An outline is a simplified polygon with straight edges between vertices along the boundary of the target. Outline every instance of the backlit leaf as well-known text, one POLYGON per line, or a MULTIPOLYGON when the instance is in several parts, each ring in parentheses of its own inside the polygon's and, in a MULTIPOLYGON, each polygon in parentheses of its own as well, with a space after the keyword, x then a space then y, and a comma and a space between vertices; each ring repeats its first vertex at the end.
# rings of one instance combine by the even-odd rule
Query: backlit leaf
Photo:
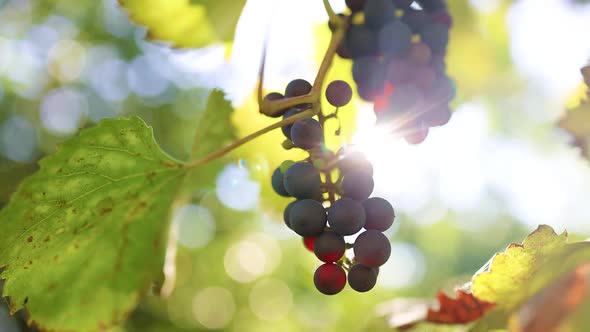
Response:
POLYGON ((127 11, 130 19, 141 25, 147 26, 148 32, 148 38, 168 42, 177 47, 203 47, 214 42, 233 40, 235 28, 246 0, 123 0, 119 0, 120 5, 127 11))
POLYGON ((50 331, 98 331, 121 321, 135 308, 140 296, 161 273, 170 209, 185 171, 181 164, 162 152, 153 139, 152 130, 141 119, 135 118, 105 120, 96 127, 84 130, 76 137, 64 143, 56 153, 42 160, 40 170, 24 181, 9 203, 0 213, 0 267, 5 267, 0 278, 6 279, 3 295, 9 297, 12 312, 24 307, 29 311, 32 323, 50 331))

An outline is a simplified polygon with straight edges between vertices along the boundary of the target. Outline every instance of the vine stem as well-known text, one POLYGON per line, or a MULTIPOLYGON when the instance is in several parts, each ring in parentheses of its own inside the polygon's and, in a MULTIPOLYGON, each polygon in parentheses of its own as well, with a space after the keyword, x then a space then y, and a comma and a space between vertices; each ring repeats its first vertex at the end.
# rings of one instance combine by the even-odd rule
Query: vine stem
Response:
POLYGON ((341 19, 335 12, 331 6, 329 2, 329 0, 323 0, 323 2, 326 12, 327 13, 329 17, 329 21, 333 24, 337 25, 340 23, 341 19))
POLYGON ((300 119, 310 117, 321 113, 320 102, 321 90, 326 76, 336 54, 337 49, 344 37, 346 29, 349 23, 349 19, 344 19, 335 14, 328 1, 324 0, 324 5, 331 21, 334 21, 336 28, 332 34, 329 45, 325 53, 319 68, 311 91, 306 95, 271 101, 264 100, 262 96, 263 80, 266 58, 266 42, 265 40, 264 51, 259 72, 259 80, 257 90, 260 112, 266 115, 272 116, 284 109, 301 104, 312 103, 312 108, 250 134, 219 150, 215 151, 200 159, 188 162, 183 166, 188 169, 192 169, 220 157, 264 134, 280 127, 291 124, 300 119))
POLYGON ((307 94, 302 96, 293 97, 270 101, 265 100, 262 96, 263 81, 264 61, 261 66, 261 71, 259 72, 258 97, 260 105, 260 113, 267 115, 272 116, 284 109, 292 107, 301 104, 309 103, 314 104, 319 104, 321 95, 321 90, 326 76, 336 54, 338 47, 344 38, 346 29, 350 20, 345 20, 336 15, 337 24, 334 32, 331 37, 329 45, 322 60, 311 91, 307 94))
POLYGON ((295 115, 283 120, 277 122, 271 125, 257 131, 244 137, 221 149, 213 152, 200 159, 186 163, 184 167, 188 169, 192 169, 223 156, 229 152, 275 129, 291 124, 300 119, 310 117, 314 115, 314 109, 310 109, 295 115))

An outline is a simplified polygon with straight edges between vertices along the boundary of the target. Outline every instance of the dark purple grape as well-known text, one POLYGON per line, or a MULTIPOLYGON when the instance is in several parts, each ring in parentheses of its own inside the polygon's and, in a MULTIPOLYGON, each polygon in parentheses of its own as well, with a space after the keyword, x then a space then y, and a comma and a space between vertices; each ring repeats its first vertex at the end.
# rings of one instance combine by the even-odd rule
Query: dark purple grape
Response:
POLYGON ((444 9, 446 7, 444 1, 445 0, 419 0, 417 1, 424 10, 428 12, 432 12, 438 10, 444 9))
MULTIPOLYGON (((267 101, 274 101, 279 100, 284 98, 284 96, 280 93, 276 92, 272 92, 268 94, 263 98, 267 101)), ((279 111, 269 116, 274 118, 282 116, 288 110, 286 109, 279 111)))
POLYGON ((327 218, 325 209, 322 204, 314 200, 308 199, 303 199, 305 200, 296 201, 291 208, 289 212, 289 224, 292 230, 301 236, 305 237, 316 236, 322 234, 325 228, 327 218))
MULTIPOLYGON (((288 118, 304 111, 305 110, 295 107, 293 107, 286 111, 283 117, 283 119, 287 119, 288 118)), ((291 139, 291 131, 293 124, 289 124, 291 125, 286 125, 280 128, 285 136, 289 139, 291 139)))
POLYGON ((370 29, 365 26, 359 25, 353 25, 348 28, 346 39, 346 46, 349 53, 353 59, 365 56, 373 56, 377 55, 378 47, 378 34, 374 31, 370 29))
POLYGON ((449 13, 446 9, 439 9, 430 14, 430 18, 431 17, 433 22, 441 24, 447 27, 447 28, 451 28, 453 24, 453 22, 452 18, 449 13))
POLYGON ((430 88, 426 91, 426 96, 429 102, 433 105, 442 105, 447 103, 451 101, 455 97, 456 93, 454 83, 447 75, 437 77, 435 81, 430 88))
POLYGON ((432 58, 432 52, 429 46, 423 42, 418 42, 412 44, 408 57, 409 62, 416 65, 420 66, 424 66, 429 64, 432 58))
POLYGON ((425 141, 427 137, 429 132, 429 128, 425 126, 418 126, 412 130, 404 136, 404 138, 408 144, 415 145, 420 144, 425 141))
POLYGON ((323 129, 319 122, 312 118, 304 118, 296 121, 293 125, 290 132, 290 136, 292 141, 295 146, 305 150, 309 150, 314 148, 320 145, 323 141, 323 129))
POLYGON ((369 27, 374 29, 379 28, 395 18, 395 6, 392 0, 367 0, 364 7, 365 24, 369 27))
POLYGON ((352 76, 355 81, 365 81, 369 79, 374 76, 374 74, 382 70, 382 64, 378 57, 366 56, 354 60, 352 68, 352 76))
POLYGON ((307 81, 303 79, 295 79, 288 83, 288 84, 285 91, 285 97, 291 97, 302 96, 307 94, 311 91, 312 87, 312 85, 307 81))
POLYGON ((413 83, 418 87, 425 90, 431 87, 434 83, 436 79, 436 73, 431 67, 427 66, 417 66, 414 70, 414 74, 413 83))
POLYGON ((439 105, 433 108, 422 114, 421 113, 420 119, 426 126, 430 127, 441 126, 446 124, 450 119, 452 115, 451 111, 448 105, 439 105))
POLYGON ((393 20, 382 27, 380 31, 379 30, 378 41, 379 49, 381 53, 397 57, 402 57, 408 53, 412 45, 412 32, 405 23, 398 20, 393 20))
POLYGON ((351 288, 358 292, 366 292, 372 289, 375 285, 377 280, 378 272, 377 268, 372 268, 364 266, 360 264, 356 264, 349 269, 348 276, 348 282, 351 288))
POLYGON ((271 183, 273 188, 275 192, 281 196, 285 197, 289 197, 290 196, 288 192, 286 190, 284 186, 283 179, 283 173, 282 173, 280 168, 276 168, 272 175, 271 179, 271 183))
POLYGON ((332 204, 332 205, 328 210, 328 217, 330 228, 342 236, 352 235, 360 231, 365 224, 366 217, 364 209, 361 203, 349 198, 341 198, 332 204))
POLYGON ((389 60, 386 66, 385 76, 387 81, 388 81, 396 86, 399 84, 408 82, 412 78, 414 66, 407 61, 403 59, 396 59, 394 58, 389 60))
POLYGON ((343 256, 346 249, 346 245, 343 237, 342 236, 331 231, 326 231, 317 238, 314 243, 314 252, 317 258, 324 262, 328 263, 332 263, 337 261, 343 256))
POLYGON ((362 11, 365 4, 366 0, 346 0, 345 2, 348 8, 353 12, 357 12, 362 11))
POLYGON ((352 95, 352 90, 349 84, 344 81, 340 80, 335 80, 330 83, 327 88, 325 93, 327 99, 330 104, 336 107, 340 107, 345 105, 349 103, 351 99, 352 95))
POLYGON ((376 230, 367 230, 359 235, 356 240, 354 246, 354 252, 356 261, 367 267, 378 267, 384 264, 389 259, 391 252, 391 246, 387 237, 382 233, 376 230))
POLYGON ((310 163, 306 162, 297 162, 289 167, 284 176, 284 186, 286 190, 290 195, 299 199, 303 199, 307 198, 311 199, 316 198, 321 191, 321 180, 319 171, 310 163))
POLYGON ((351 59, 352 57, 348 48, 346 40, 343 40, 338 47, 336 51, 336 54, 343 59, 351 59))
POLYGON ((305 248, 312 252, 314 251, 314 245, 315 241, 317 238, 316 236, 313 236, 309 237, 302 237, 305 248))
POLYGON ((435 23, 431 23, 426 25, 425 25, 420 29, 419 34, 422 42, 426 44, 430 47, 433 54, 445 54, 448 42, 449 42, 449 31, 447 27, 441 24, 435 23))
POLYGON ((395 7, 400 9, 407 10, 411 5, 414 1, 412 0, 393 0, 395 7))
POLYGON ((339 266, 335 264, 330 263, 326 263, 318 267, 314 275, 314 283, 316 288, 322 293, 326 295, 334 295, 340 292, 345 287, 346 283, 346 274, 344 270, 339 266))
POLYGON ((410 8, 410 9, 405 10, 401 20, 410 28, 412 32, 416 33, 421 30, 423 26, 429 22, 429 16, 421 10, 418 10, 410 8))
POLYGON ((416 108, 422 99, 422 94, 416 86, 408 84, 398 85, 389 98, 389 102, 395 114, 402 114, 409 111, 416 111, 416 108))
POLYGON ((345 148, 341 148, 338 152, 338 167, 343 174, 352 170, 359 170, 373 174, 373 168, 371 163, 367 160, 365 155, 360 151, 349 151, 345 148))
POLYGON ((295 203, 299 201, 292 201, 294 202, 290 202, 285 208, 283 214, 283 216, 285 224, 286 225, 290 228, 291 228, 290 224, 289 215, 292 208, 295 203))
POLYGON ((360 201, 364 200, 368 198, 372 192, 374 188, 374 183, 373 179, 372 174, 365 170, 352 170, 345 173, 343 177, 342 184, 343 196, 351 198, 360 201))
POLYGON ((373 197, 364 201, 362 204, 364 208, 366 216, 365 229, 372 229, 377 230, 383 232, 390 228, 393 223, 395 216, 394 210, 390 203, 386 200, 382 198, 377 197, 373 197))
POLYGON ((361 57, 363 58, 356 59, 353 64, 353 78, 357 84, 357 91, 359 96, 363 99, 369 101, 373 101, 373 99, 382 93, 385 85, 385 76, 384 63, 379 58, 373 57, 361 57))

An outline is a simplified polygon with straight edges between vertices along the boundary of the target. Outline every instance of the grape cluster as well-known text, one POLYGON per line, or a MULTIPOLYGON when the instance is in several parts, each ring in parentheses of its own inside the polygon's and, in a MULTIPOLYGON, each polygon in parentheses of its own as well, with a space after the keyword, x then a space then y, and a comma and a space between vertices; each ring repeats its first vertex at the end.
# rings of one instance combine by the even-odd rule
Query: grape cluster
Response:
POLYGON ((445 56, 452 22, 444 0, 346 0, 346 4, 352 13, 352 18, 344 39, 337 51, 338 55, 343 58, 351 58, 353 62, 352 74, 357 86, 358 95, 363 99, 374 103, 374 109, 379 123, 392 123, 410 144, 419 144, 427 137, 429 128, 446 124, 452 115, 448 104, 455 96, 454 84, 446 74, 445 56), (360 20, 363 24, 354 24, 360 20))
MULTIPOLYGON (((303 238, 305 246, 316 255, 323 264, 318 267, 314 275, 314 284, 319 291, 327 295, 337 294, 345 287, 347 279, 350 287, 359 292, 366 292, 373 288, 377 280, 378 268, 389 259, 391 248, 388 238, 382 233, 390 227, 394 220, 394 210, 390 203, 382 198, 370 197, 374 187, 372 166, 362 153, 350 147, 343 147, 336 152, 329 151, 324 144, 323 122, 328 116, 319 113, 318 120, 314 118, 299 119, 291 125, 282 127, 283 132, 289 143, 282 145, 297 147, 309 152, 309 158, 299 162, 286 161, 272 173, 272 188, 281 196, 296 198, 284 209, 284 222, 292 230, 303 238), (353 244, 347 243, 344 237, 360 233, 353 244), (355 258, 350 258, 344 253, 350 248, 355 258)), ((333 81, 328 86, 325 94, 329 103, 337 108, 331 116, 337 116, 338 107, 346 105, 351 100, 352 90, 345 81, 333 81)), ((299 79, 290 82, 287 87, 284 96, 289 97, 305 95, 311 91, 311 85, 307 82, 299 79)), ((285 119, 306 109, 311 106, 303 104, 280 112, 285 119)), ((268 100, 282 98, 281 94, 275 92, 266 96, 268 100)))

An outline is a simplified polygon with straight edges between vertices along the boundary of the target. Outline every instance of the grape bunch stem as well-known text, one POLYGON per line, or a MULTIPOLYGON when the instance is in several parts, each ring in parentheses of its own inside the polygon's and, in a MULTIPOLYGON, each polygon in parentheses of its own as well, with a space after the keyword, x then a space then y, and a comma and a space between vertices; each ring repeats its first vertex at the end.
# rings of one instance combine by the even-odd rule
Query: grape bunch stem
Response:
MULTIPOLYGON (((311 90, 307 95, 300 96, 271 101, 263 99, 263 75, 265 66, 266 52, 266 48, 261 62, 257 92, 260 113, 267 115, 274 115, 284 109, 307 103, 312 104, 312 108, 296 115, 282 120, 248 135, 219 150, 213 152, 199 159, 185 163, 184 167, 188 169, 192 169, 221 157, 241 146, 275 129, 291 124, 300 119, 304 118, 308 118, 321 113, 320 103, 322 87, 324 83, 326 75, 331 66, 336 53, 337 48, 342 41, 349 23, 348 18, 342 18, 335 14, 328 1, 324 0, 324 6, 331 22, 336 28, 331 37, 330 43, 325 53, 319 68, 311 90)), ((328 180, 331 184, 331 177, 328 173, 328 180)), ((194 142, 195 146, 199 142, 194 142)), ((324 119, 320 115, 320 119, 324 119)))

